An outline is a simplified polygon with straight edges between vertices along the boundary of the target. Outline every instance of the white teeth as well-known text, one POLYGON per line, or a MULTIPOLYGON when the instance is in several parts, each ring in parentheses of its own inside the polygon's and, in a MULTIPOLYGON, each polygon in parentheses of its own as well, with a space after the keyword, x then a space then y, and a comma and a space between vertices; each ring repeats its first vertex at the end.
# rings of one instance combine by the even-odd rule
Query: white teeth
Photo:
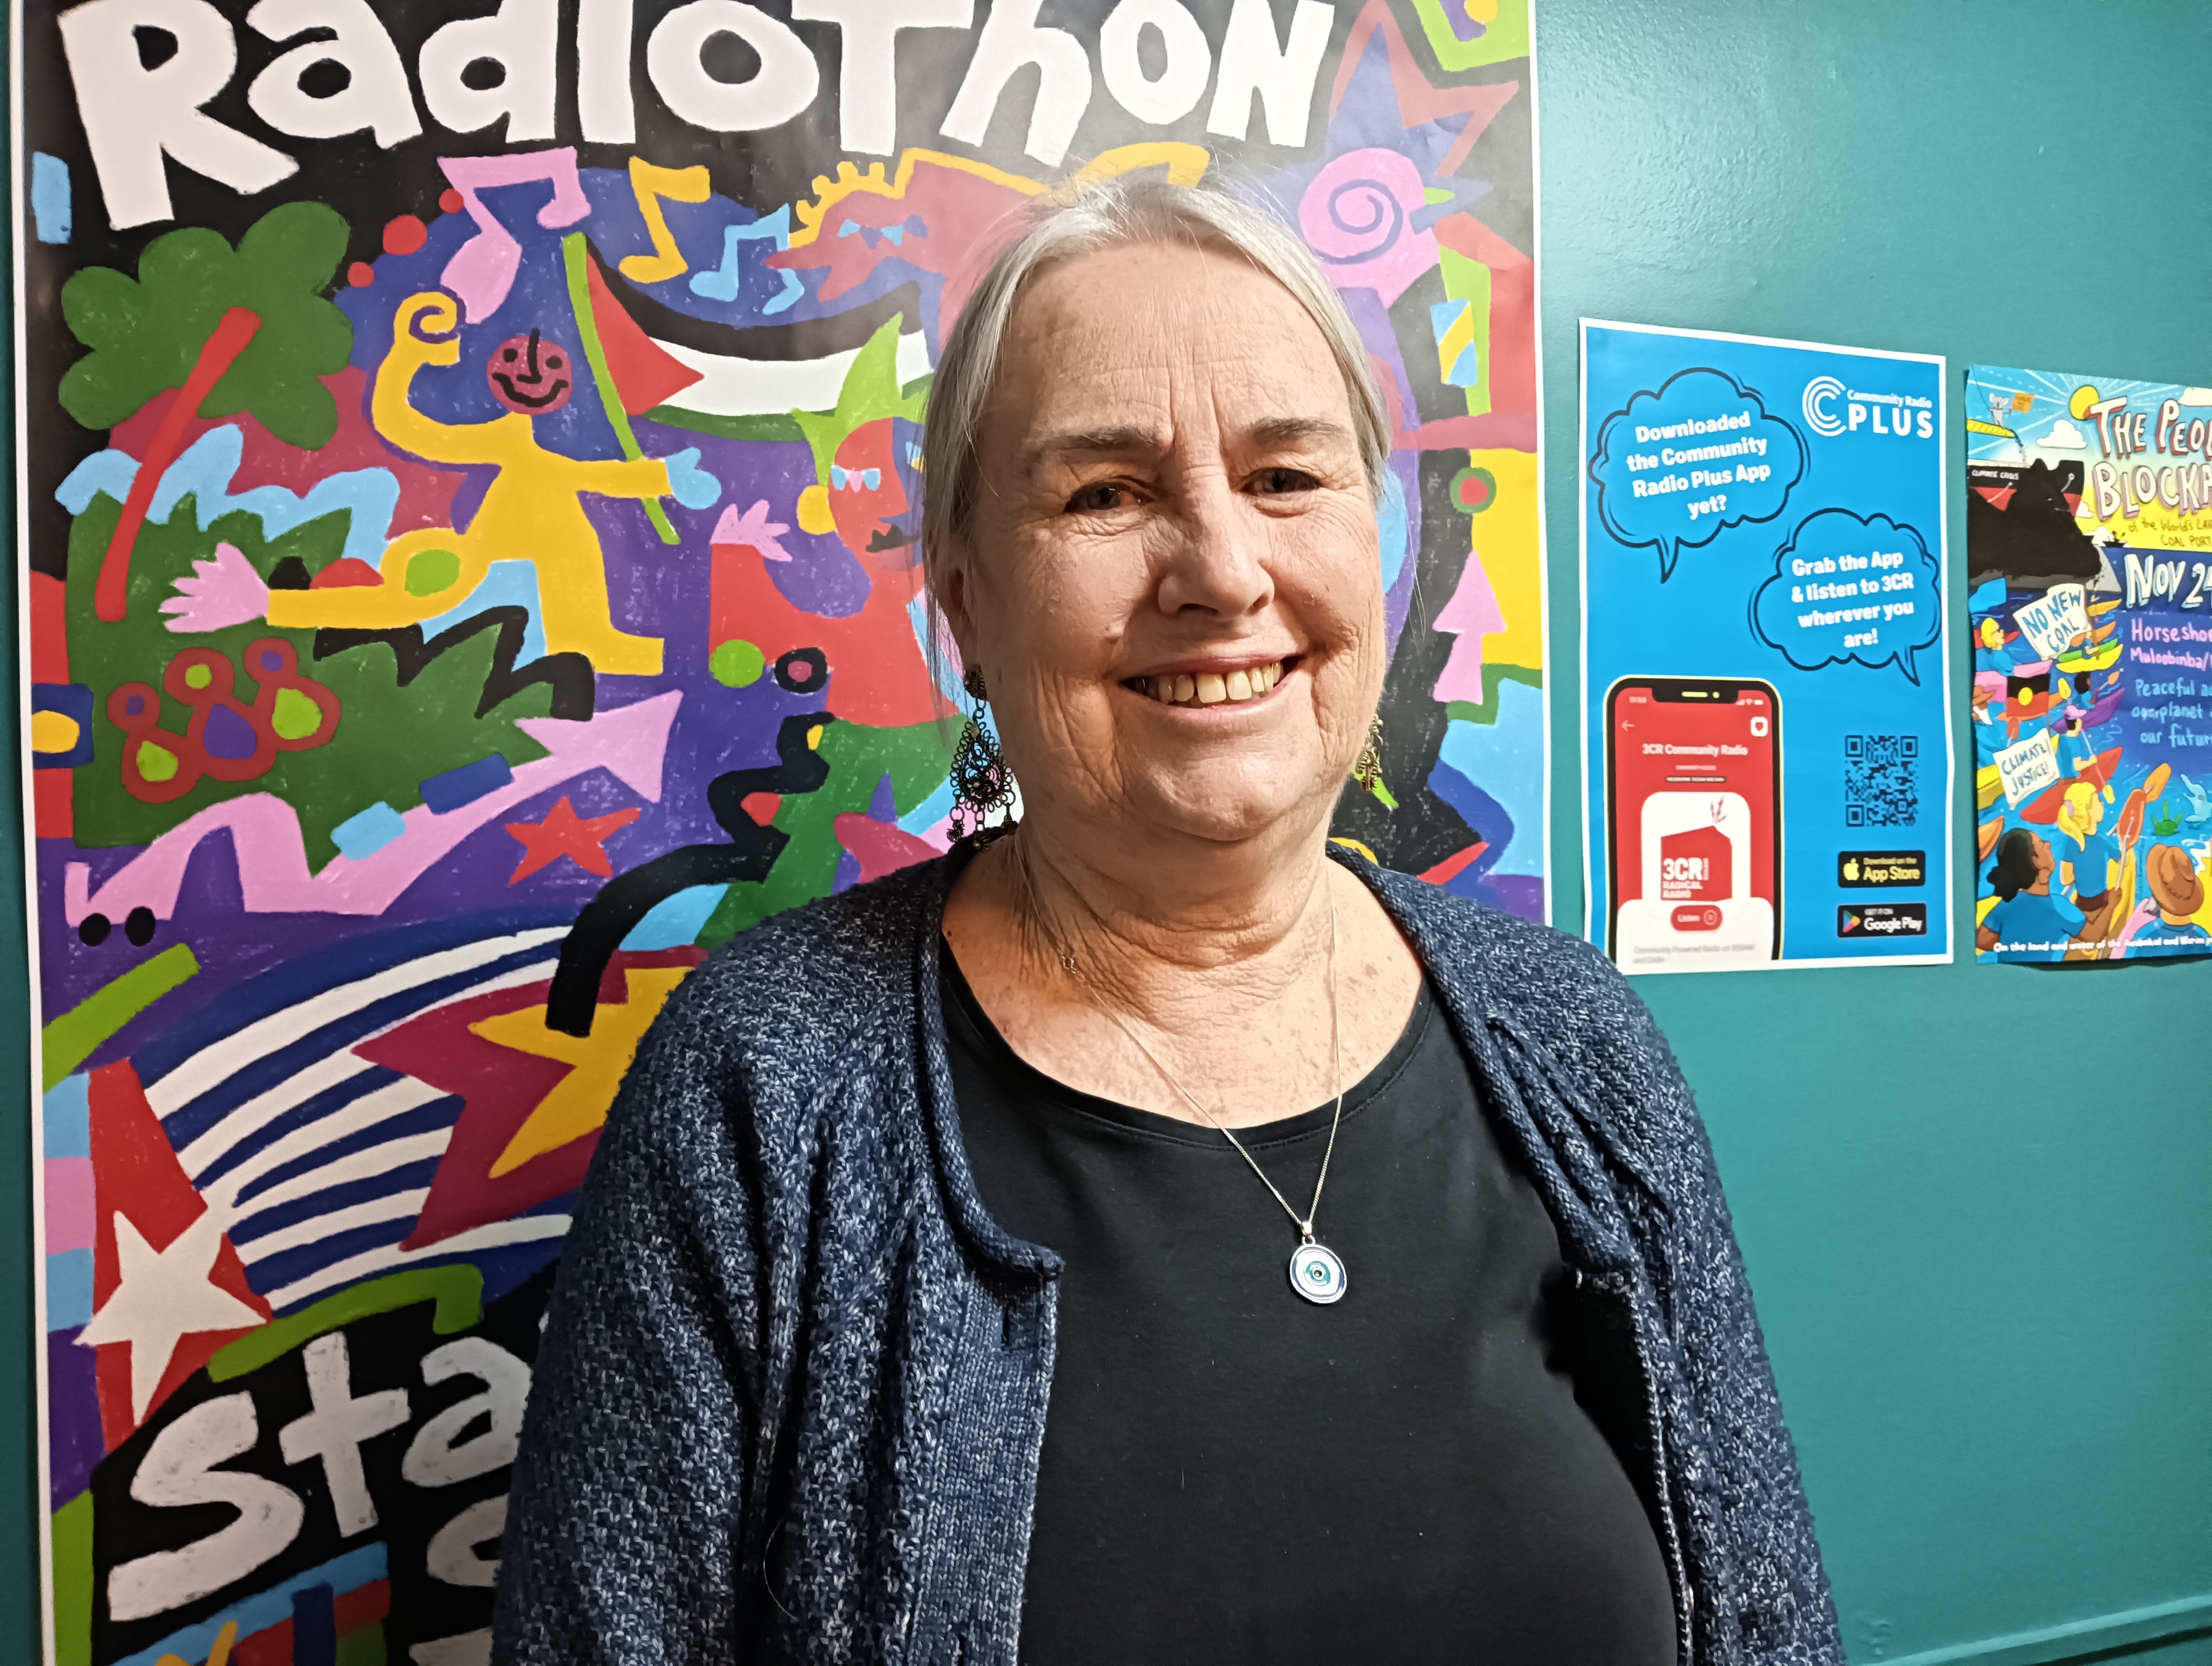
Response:
POLYGON ((1280 682, 1285 670, 1280 661, 1262 666, 1243 669, 1225 674, 1212 673, 1164 675, 1132 679, 1130 685, 1137 691, 1167 704, 1208 706, 1219 703, 1244 702, 1267 694, 1280 682))

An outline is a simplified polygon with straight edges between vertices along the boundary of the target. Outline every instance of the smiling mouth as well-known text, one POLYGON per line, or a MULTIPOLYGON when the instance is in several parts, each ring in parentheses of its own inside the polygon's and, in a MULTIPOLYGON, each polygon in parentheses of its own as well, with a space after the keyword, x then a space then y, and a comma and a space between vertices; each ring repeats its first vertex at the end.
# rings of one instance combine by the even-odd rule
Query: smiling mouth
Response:
POLYGON ((509 399, 532 409, 541 409, 563 395, 570 385, 564 380, 553 386, 544 396, 533 396, 520 390, 511 378, 495 373, 495 377, 509 399))
POLYGON ((1165 675, 1127 679, 1123 685, 1160 703, 1184 707, 1202 707, 1247 702, 1269 694, 1297 660, 1294 658, 1229 672, 1165 675))

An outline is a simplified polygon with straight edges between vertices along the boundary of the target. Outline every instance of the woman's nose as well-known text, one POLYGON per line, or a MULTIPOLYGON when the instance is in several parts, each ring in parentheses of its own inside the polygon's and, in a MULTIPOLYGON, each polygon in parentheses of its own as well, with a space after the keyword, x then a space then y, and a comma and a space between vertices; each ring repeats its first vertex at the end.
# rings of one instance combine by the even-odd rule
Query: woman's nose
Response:
POLYGON ((1210 471, 1205 479, 1190 483, 1165 529, 1166 549, 1158 593, 1160 608, 1172 614, 1194 607, 1226 617, 1241 617, 1261 608, 1273 598, 1273 581, 1262 559, 1264 539, 1261 519, 1224 475, 1210 471))

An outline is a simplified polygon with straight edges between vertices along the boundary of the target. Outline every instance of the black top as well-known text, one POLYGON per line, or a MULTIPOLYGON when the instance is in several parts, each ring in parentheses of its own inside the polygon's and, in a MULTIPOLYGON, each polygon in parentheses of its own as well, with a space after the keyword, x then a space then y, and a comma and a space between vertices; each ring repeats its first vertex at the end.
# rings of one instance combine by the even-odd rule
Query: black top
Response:
MULTIPOLYGON (((1348 1092, 1316 1235, 1344 1259, 1347 1292, 1334 1306, 1313 1305, 1293 1292, 1285 1269, 1297 1235, 1283 1209, 1218 1132, 1075 1092, 1020 1061, 982 1012, 947 950, 943 958, 951 1071, 968 1155, 985 1207, 1011 1234, 1060 1254, 1057 1347, 1028 1565, 1020 1659, 1042 1666, 1364 1661, 1542 1666, 1670 1666, 1676 1656, 1674 1606, 1659 1541, 1627 1470, 1604 1433, 1633 1386, 1590 1380, 1589 1326, 1544 1203, 1484 1116, 1470 1069, 1424 983, 1411 1023, 1387 1058, 1348 1092)), ((1311 1196, 1334 1107, 1326 1105, 1239 1135, 1286 1198, 1303 1210, 1311 1196)))

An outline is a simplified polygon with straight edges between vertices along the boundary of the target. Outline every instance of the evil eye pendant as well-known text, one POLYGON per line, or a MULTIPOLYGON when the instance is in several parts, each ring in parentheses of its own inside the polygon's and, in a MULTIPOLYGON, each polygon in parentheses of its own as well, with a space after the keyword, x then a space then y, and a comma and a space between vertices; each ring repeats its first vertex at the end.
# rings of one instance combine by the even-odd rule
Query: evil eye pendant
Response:
POLYGON ((1344 1295, 1347 1281, 1344 1263, 1334 1251, 1318 1243, 1309 1242, 1301 1244, 1290 1259, 1288 1271, 1291 1286, 1303 1298, 1317 1304, 1331 1304, 1344 1295))

